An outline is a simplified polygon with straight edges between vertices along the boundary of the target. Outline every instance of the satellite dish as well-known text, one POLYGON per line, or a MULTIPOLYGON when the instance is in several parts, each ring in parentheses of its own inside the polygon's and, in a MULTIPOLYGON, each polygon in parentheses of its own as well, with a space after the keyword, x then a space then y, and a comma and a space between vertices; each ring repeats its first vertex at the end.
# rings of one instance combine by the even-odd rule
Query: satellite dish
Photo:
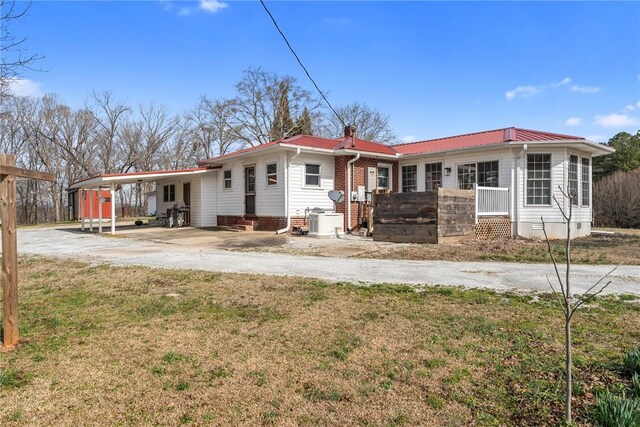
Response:
POLYGON ((328 193, 328 197, 335 203, 340 203, 344 201, 344 195, 343 191, 334 190, 330 190, 328 193))

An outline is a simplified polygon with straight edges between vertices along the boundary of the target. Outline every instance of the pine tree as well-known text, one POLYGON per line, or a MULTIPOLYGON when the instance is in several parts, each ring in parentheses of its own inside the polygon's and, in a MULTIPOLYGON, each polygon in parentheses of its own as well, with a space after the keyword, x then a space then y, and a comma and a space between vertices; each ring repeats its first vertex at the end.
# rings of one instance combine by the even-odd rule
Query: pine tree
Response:
POLYGON ((289 103, 289 84, 285 81, 281 81, 278 89, 279 93, 279 99, 277 109, 275 113, 274 122, 272 122, 270 140, 277 140, 291 135, 291 133, 295 126, 291 115, 289 103))
POLYGON ((295 128, 292 133, 292 135, 312 135, 312 128, 311 117, 309 112, 307 108, 305 107, 301 115, 296 122, 295 128))

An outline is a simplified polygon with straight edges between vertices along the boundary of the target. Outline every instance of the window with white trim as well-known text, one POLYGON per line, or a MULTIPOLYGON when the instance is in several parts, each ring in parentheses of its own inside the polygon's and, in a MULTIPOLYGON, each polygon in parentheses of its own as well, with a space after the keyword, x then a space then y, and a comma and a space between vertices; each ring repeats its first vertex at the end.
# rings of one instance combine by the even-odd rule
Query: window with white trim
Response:
POLYGON ((442 186, 442 162, 436 163, 429 163, 425 164, 425 191, 433 191, 442 186))
POLYGON ((305 186, 320 187, 320 164, 305 164, 305 186))
POLYGON ((269 186, 273 186, 277 185, 278 178, 277 175, 277 163, 271 163, 266 165, 266 173, 267 185, 269 186))
POLYGON ((526 199, 527 205, 551 205, 551 154, 528 154, 527 157, 526 199))
POLYGON ((408 166, 402 166, 402 172, 401 170, 402 180, 402 193, 409 192, 417 192, 417 165, 410 165, 408 166))
POLYGON ((231 189, 232 187, 232 171, 230 170, 225 170, 223 173, 223 188, 226 189, 231 189))
POLYGON ((568 178, 568 183, 569 195, 572 196, 572 204, 577 207, 579 198, 578 177, 578 156, 574 155, 570 155, 569 159, 568 178))
POLYGON ((391 166, 377 166, 377 189, 391 189, 391 179, 390 181, 391 173, 391 166))
POLYGON ((457 171, 458 183, 458 189, 473 189, 473 187, 476 182, 476 163, 472 163, 468 164, 458 165, 457 171))
POLYGON ((481 162, 477 163, 477 180, 478 186, 485 187, 498 187, 499 181, 499 161, 490 161, 488 162, 481 162))
POLYGON ((163 185, 163 201, 164 203, 168 203, 175 202, 175 184, 171 184, 167 185, 163 185))
POLYGON ((590 158, 582 158, 581 181, 581 204, 584 206, 590 206, 590 158))

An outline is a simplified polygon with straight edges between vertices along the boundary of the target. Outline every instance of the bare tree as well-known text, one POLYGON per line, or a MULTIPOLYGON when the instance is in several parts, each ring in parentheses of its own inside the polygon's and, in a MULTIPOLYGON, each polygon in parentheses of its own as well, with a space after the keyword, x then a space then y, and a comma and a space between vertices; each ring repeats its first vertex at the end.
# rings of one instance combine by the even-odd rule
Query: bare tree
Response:
POLYGON ((337 107, 336 111, 343 121, 341 121, 333 114, 327 115, 325 123, 325 128, 320 131, 329 137, 338 138, 344 135, 344 127, 343 122, 357 126, 357 136, 362 139, 388 144, 392 143, 397 140, 389 123, 390 117, 373 108, 370 107, 363 103, 355 102, 348 105, 337 107))
MULTIPOLYGON (((118 150, 118 144, 122 142, 118 138, 120 129, 128 118, 131 108, 127 105, 114 99, 113 94, 109 91, 95 92, 91 94, 94 108, 90 109, 97 124, 97 129, 96 138, 98 142, 98 153, 100 160, 99 166, 103 173, 111 173, 118 170, 117 165, 116 154, 118 150)), ((121 166, 119 171, 123 171, 121 166)))
POLYGON ((559 304, 562 308, 564 316, 565 336, 565 417, 568 424, 572 424, 572 337, 571 328, 573 317, 579 308, 603 292, 612 281, 603 282, 616 270, 617 266, 602 277, 581 295, 572 295, 571 282, 571 224, 573 213, 573 202, 575 194, 568 193, 559 185, 564 200, 568 201, 568 208, 563 208, 554 194, 553 199, 566 222, 565 263, 564 279, 563 279, 558 262, 554 253, 547 233, 546 224, 542 216, 541 220, 548 251, 552 261, 560 292, 557 291, 552 282, 547 275, 547 280, 552 291, 557 298, 559 304))
POLYGON ((10 89, 11 82, 14 81, 20 77, 24 69, 32 69, 32 64, 43 57, 36 54, 28 53, 25 47, 26 37, 20 37, 11 32, 10 28, 11 24, 25 17, 30 7, 30 4, 16 6, 16 1, 12 0, 0 0, 0 102, 3 103, 7 98, 11 96, 10 89))
POLYGON ((270 73, 258 68, 249 68, 245 73, 243 78, 236 86, 238 94, 233 101, 233 117, 238 126, 236 136, 247 145, 254 146, 266 143, 273 140, 289 136, 295 131, 295 125, 288 129, 276 126, 278 134, 273 134, 274 124, 278 121, 278 117, 285 117, 286 113, 282 111, 282 107, 287 107, 291 117, 300 117, 306 107, 310 113, 316 111, 320 105, 318 99, 309 92, 296 84, 296 79, 290 76, 280 76, 275 73, 270 73), (282 93, 285 87, 288 91, 287 103, 283 102, 282 93))
POLYGON ((211 99, 203 95, 198 104, 187 116, 190 124, 191 135, 196 152, 201 153, 203 158, 208 158, 226 153, 239 142, 239 136, 242 132, 239 125, 235 122, 234 117, 235 107, 233 101, 225 99, 211 99))

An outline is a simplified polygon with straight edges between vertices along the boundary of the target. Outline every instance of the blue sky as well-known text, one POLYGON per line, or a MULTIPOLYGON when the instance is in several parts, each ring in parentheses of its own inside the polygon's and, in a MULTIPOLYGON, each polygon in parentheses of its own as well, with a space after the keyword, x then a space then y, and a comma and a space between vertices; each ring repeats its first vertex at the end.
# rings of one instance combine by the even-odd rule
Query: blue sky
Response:
MULTIPOLYGON (((407 140, 425 139, 515 125, 521 127, 578 135, 604 141, 619 131, 637 132, 640 126, 640 2, 446 2, 271 2, 267 4, 307 67, 335 106, 359 100, 390 115, 394 133, 407 140)), ((313 89, 257 1, 192 1, 64 1, 34 1, 28 16, 12 29, 16 34, 29 36, 26 47, 46 58, 37 65, 46 72, 28 72, 18 92, 36 94, 54 92, 72 106, 82 106, 91 90, 112 90, 115 96, 134 105, 155 101, 178 113, 194 106, 200 95, 230 97, 244 70, 252 66, 295 76, 303 87, 313 89)))

